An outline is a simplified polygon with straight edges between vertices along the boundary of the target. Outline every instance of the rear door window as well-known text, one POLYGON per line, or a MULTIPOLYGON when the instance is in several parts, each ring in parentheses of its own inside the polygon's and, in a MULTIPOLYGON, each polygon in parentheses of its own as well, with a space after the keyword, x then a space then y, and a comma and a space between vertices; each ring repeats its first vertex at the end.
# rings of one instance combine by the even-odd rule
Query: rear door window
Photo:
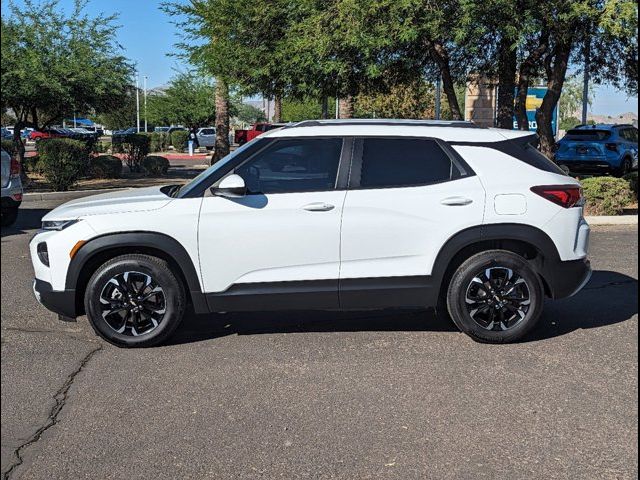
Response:
POLYGON ((386 138, 364 138, 362 149, 362 163, 359 188, 382 188, 415 186, 432 184, 450 180, 453 174, 453 161, 434 139, 386 138))

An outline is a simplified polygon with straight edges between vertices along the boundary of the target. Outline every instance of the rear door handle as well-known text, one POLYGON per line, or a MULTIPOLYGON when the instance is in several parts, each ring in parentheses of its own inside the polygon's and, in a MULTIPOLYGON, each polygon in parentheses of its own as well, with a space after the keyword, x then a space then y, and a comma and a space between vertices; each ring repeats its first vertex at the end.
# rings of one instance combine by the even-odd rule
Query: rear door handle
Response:
POLYGON ((441 204, 447 206, 465 206, 470 204, 473 203, 473 200, 468 198, 462 197, 451 197, 441 200, 441 204))
POLYGON ((324 212, 332 210, 335 208, 334 205, 329 204, 322 202, 314 202, 316 203, 311 203, 306 205, 302 207, 304 210, 315 212, 324 212))

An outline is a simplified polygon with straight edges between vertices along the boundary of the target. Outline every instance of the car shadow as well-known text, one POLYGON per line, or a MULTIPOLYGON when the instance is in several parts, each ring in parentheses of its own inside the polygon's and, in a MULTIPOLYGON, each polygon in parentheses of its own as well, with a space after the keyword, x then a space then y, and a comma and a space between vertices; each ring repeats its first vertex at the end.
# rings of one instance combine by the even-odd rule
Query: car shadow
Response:
MULTIPOLYGON (((315 311, 236 313, 203 315, 187 314, 182 325, 168 343, 173 345, 214 339, 230 335, 255 335, 262 334, 377 331, 428 332, 459 332, 452 322, 435 315, 433 309, 423 310, 395 310, 344 312, 319 312, 315 311)), ((638 313, 638 280, 619 273, 610 271, 595 271, 590 283, 577 295, 569 299, 547 302, 542 316, 537 326, 521 343, 545 340, 564 335, 577 330, 603 327, 626 321, 638 313)))
POLYGON ((50 209, 40 209, 20 208, 16 222, 12 225, 7 227, 1 227, 0 234, 2 238, 14 235, 18 235, 27 233, 27 231, 37 229, 41 227, 41 220, 46 214, 50 212, 50 209))
POLYGON ((523 342, 543 340, 567 334, 576 330, 590 329, 604 327, 626 321, 638 314, 638 280, 615 271, 595 270, 591 280, 582 291, 572 298, 556 301, 548 301, 545 306, 545 310, 536 328, 523 342))
POLYGON ((195 342, 213 339, 230 335, 250 335, 284 333, 354 332, 365 331, 431 331, 458 332, 450 321, 440 319, 430 310, 388 309, 390 310, 341 312, 335 311, 295 311, 215 314, 205 315, 188 314, 176 334, 169 340, 168 344, 178 344, 195 342))

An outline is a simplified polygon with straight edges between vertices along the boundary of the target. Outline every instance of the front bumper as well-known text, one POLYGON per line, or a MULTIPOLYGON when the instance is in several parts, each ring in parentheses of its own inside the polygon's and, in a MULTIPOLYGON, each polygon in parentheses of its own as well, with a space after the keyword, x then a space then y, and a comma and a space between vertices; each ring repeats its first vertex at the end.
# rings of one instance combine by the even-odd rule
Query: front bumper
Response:
POLYGON ((543 276, 547 282, 551 291, 552 298, 557 299, 567 298, 576 295, 587 285, 591 278, 592 272, 590 261, 586 259, 570 261, 549 263, 543 266, 543 276))
POLYGON ((46 308, 55 313, 64 317, 73 318, 77 317, 75 290, 54 291, 51 284, 37 278, 33 282, 33 290, 37 300, 46 308))

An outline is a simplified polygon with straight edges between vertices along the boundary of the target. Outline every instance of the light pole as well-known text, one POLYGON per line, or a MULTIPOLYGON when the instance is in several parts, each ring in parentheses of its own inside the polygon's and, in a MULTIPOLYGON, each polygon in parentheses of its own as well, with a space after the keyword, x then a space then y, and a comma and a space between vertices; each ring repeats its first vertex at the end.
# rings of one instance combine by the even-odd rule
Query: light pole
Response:
POLYGON ((140 131, 140 108, 139 87, 139 77, 138 72, 135 72, 135 78, 136 100, 136 130, 138 134, 140 131))
POLYGON ((148 130, 147 117, 147 81, 148 77, 146 74, 143 78, 144 80, 143 84, 144 92, 144 104, 143 102, 144 108, 144 130, 146 134, 148 130))
POLYGON ((435 118, 436 120, 440 120, 441 116, 441 79, 439 76, 436 83, 435 102, 435 118))
POLYGON ((586 126, 587 122, 588 111, 589 95, 589 73, 590 65, 591 43, 589 38, 586 42, 585 49, 584 68, 583 87, 582 110, 582 114, 581 123, 586 126))

